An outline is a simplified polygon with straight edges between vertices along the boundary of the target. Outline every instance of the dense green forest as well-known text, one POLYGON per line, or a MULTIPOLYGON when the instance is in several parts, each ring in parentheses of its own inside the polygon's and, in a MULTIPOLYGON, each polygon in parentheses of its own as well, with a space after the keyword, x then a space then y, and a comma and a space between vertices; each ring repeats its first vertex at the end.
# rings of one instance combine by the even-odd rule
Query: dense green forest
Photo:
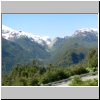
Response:
MULTIPOLYGON (((85 62, 83 63, 79 63, 70 65, 69 67, 65 67, 54 65, 51 63, 45 66, 44 64, 37 60, 33 60, 32 63, 24 64, 18 64, 14 66, 13 66, 12 70, 8 73, 2 74, 2 85, 7 86, 40 86, 48 83, 51 82, 57 81, 63 79, 69 78, 70 76, 83 74, 84 73, 89 73, 89 72, 98 70, 98 53, 97 49, 90 49, 85 59, 85 62)), ((76 55, 75 54, 71 54, 76 57, 77 57, 77 55, 78 55, 78 60, 80 57, 81 59, 81 55, 79 54, 76 55)), ((85 82, 82 82, 84 83, 80 85, 84 85, 85 82)), ((95 85, 98 85, 95 83, 94 81, 95 85)), ((90 83, 89 85, 91 85, 90 83)))

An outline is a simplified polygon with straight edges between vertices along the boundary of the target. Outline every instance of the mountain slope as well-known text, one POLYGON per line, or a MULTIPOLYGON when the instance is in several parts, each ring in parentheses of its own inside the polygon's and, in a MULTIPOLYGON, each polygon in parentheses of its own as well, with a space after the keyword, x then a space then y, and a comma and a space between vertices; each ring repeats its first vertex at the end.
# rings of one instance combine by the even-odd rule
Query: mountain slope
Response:
POLYGON ((14 42, 20 46, 25 50, 29 52, 32 57, 33 55, 33 59, 34 58, 40 59, 38 58, 42 59, 46 59, 49 55, 48 50, 47 52, 47 47, 39 44, 35 42, 30 40, 30 39, 26 37, 21 37, 23 38, 14 39, 13 42, 14 42))
POLYGON ((3 26, 2 29, 2 38, 3 36, 2 43, 2 60, 3 70, 11 70, 12 66, 19 63, 28 63, 32 61, 33 59, 37 59, 42 61, 46 64, 54 64, 58 66, 64 66, 62 67, 71 66, 69 65, 80 63, 85 61, 85 58, 89 49, 93 48, 97 48, 98 46, 98 34, 97 30, 93 29, 82 29, 76 30, 74 34, 71 36, 67 36, 63 38, 57 37, 53 40, 46 36, 42 37, 34 35, 30 33, 26 33, 22 31, 17 31, 5 26, 3 26))
POLYGON ((32 41, 36 42, 41 45, 49 45, 51 43, 51 39, 47 36, 43 36, 43 37, 37 35, 31 34, 33 33, 29 33, 22 31, 18 31, 10 28, 4 25, 2 25, 2 37, 8 40, 12 40, 21 38, 25 37, 30 39, 32 41))
POLYGON ((80 31, 77 30, 74 35, 64 41, 64 42, 56 52, 55 55, 53 55, 49 62, 50 63, 61 66, 69 66, 73 64, 76 64, 82 62, 85 58, 86 55, 89 49, 90 50, 92 48, 97 48, 98 46, 98 40, 97 31, 93 31, 93 29, 91 33, 91 30, 86 30, 88 31, 84 30, 86 31, 82 30, 81 31, 79 30, 80 31))
POLYGON ((25 63, 27 63, 28 58, 30 57, 27 51, 26 51, 21 47, 15 43, 7 40, 3 38, 2 39, 2 67, 4 71, 7 70, 5 71, 9 71, 12 67, 14 64, 25 63), (28 55, 25 55, 26 54, 28 55))

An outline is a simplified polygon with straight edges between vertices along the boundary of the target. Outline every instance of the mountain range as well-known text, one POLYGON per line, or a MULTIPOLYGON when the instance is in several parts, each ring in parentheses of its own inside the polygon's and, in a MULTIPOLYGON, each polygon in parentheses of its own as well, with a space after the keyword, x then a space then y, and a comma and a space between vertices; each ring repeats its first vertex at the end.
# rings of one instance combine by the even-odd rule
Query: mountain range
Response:
POLYGON ((87 52, 92 48, 98 48, 98 32, 96 29, 90 28, 85 28, 79 29, 74 32, 72 36, 67 36, 63 38, 59 37, 52 39, 47 36, 42 36, 35 35, 32 33, 27 33, 23 31, 18 31, 10 28, 4 25, 2 25, 2 70, 5 71, 9 71, 12 69, 13 65, 19 64, 23 64, 31 62, 34 59, 36 59, 46 64, 53 64, 59 66, 64 66, 62 67, 68 66, 72 64, 76 64, 82 62, 83 62, 86 57, 87 52))

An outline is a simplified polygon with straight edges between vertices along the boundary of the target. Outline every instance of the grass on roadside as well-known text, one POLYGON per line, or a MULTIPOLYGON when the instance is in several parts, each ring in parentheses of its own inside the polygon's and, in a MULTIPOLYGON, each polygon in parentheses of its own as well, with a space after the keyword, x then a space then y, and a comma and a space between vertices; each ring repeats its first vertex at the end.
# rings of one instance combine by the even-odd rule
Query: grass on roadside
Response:
POLYGON ((72 79, 70 84, 68 85, 71 86, 98 86, 98 79, 88 79, 83 81, 80 77, 76 76, 78 77, 75 77, 72 79))

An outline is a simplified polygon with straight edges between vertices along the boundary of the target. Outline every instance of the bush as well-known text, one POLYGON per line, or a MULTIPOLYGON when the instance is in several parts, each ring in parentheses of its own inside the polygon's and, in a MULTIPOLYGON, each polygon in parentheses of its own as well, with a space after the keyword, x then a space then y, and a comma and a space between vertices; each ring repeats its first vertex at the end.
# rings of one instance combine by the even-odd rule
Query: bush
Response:
POLYGON ((82 79, 79 77, 74 77, 69 85, 73 86, 77 86, 82 85, 82 79))
POLYGON ((79 77, 74 77, 69 85, 72 86, 98 86, 98 80, 96 79, 89 79, 84 81, 79 77))
POLYGON ((3 85, 19 85, 17 86, 24 85, 28 85, 33 86, 33 85, 37 86, 35 85, 47 84, 47 83, 56 81, 64 79, 69 77, 73 75, 77 75, 81 74, 86 73, 88 72, 85 67, 84 67, 80 65, 75 65, 71 67, 67 68, 68 67, 57 67, 56 65, 56 67, 52 65, 52 67, 48 66, 50 67, 47 66, 47 68, 41 67, 39 67, 35 66, 35 68, 32 64, 28 64, 26 65, 18 65, 12 69, 12 70, 8 75, 4 76, 3 77, 3 85))

